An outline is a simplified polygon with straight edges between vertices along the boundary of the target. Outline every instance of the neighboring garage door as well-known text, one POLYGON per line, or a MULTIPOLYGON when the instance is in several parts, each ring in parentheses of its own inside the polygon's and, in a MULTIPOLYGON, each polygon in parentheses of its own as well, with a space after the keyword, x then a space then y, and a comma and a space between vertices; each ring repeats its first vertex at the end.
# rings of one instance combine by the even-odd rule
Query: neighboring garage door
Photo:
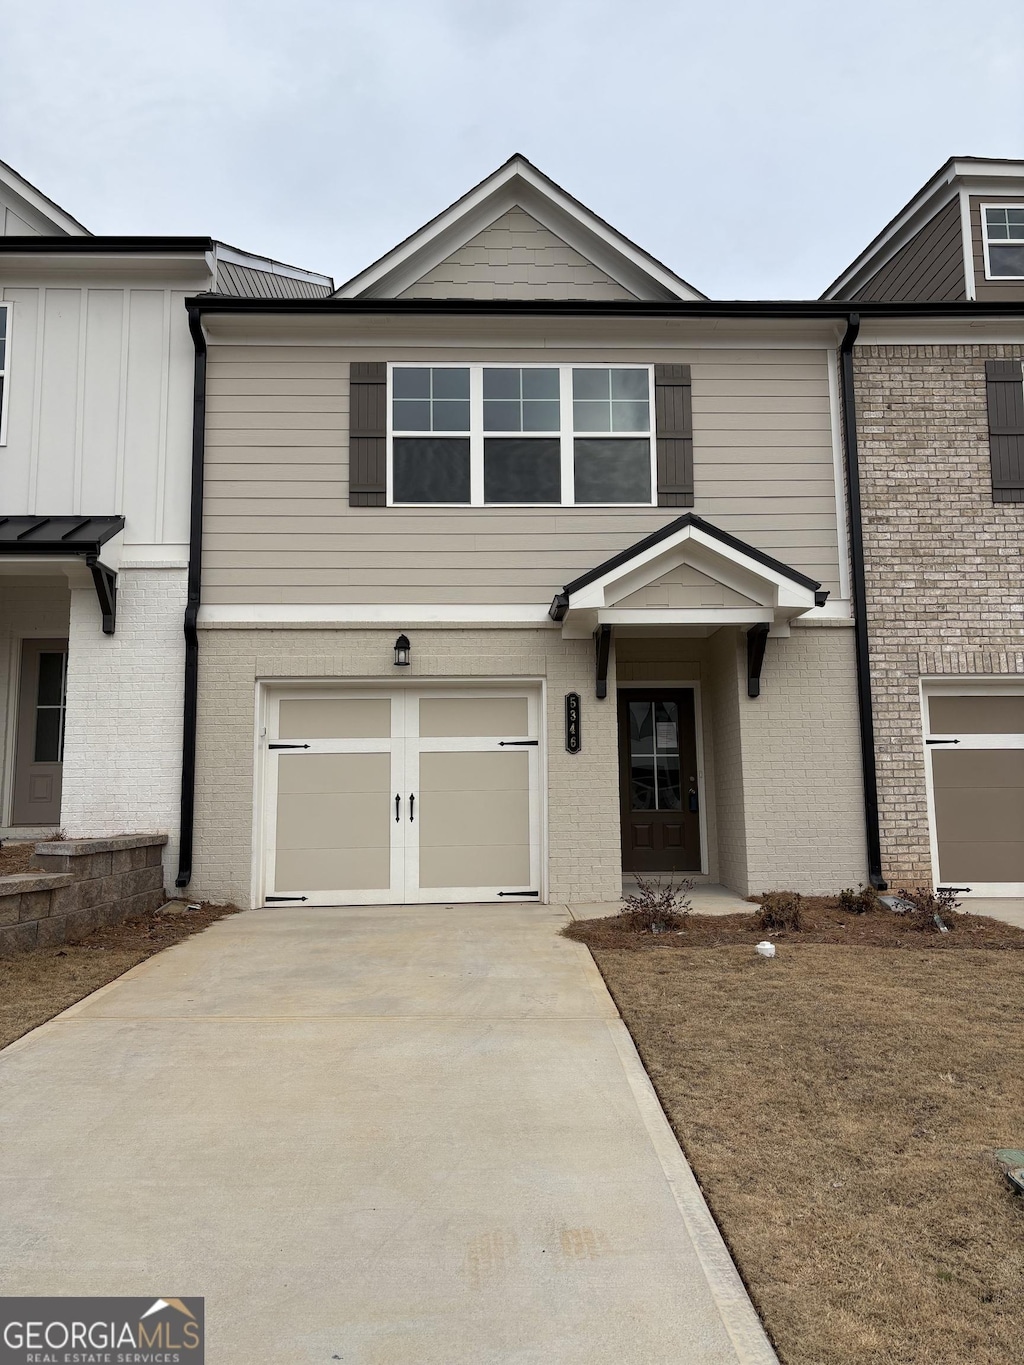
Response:
POLYGON ((927 746, 930 752, 935 852, 939 885, 953 886, 978 896, 1024 895, 1024 691, 1014 694, 979 693, 965 696, 939 692, 927 697, 928 725, 927 746))
POLYGON ((522 689, 481 690, 305 691, 287 689, 268 698, 264 897, 270 903, 354 904, 539 899, 540 886, 539 759, 539 696, 522 689))

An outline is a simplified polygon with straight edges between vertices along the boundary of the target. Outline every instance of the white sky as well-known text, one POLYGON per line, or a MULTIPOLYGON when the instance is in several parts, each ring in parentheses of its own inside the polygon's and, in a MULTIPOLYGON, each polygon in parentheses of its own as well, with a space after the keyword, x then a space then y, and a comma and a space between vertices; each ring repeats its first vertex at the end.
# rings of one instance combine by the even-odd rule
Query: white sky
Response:
POLYGON ((6 7, 0 44, 0 156, 97 233, 202 233, 346 280, 519 150, 587 205, 713 298, 815 297, 950 155, 1024 156, 1024 4, 984 8, 965 0, 787 0, 697 4, 690 0, 263 0, 38 0, 6 7))

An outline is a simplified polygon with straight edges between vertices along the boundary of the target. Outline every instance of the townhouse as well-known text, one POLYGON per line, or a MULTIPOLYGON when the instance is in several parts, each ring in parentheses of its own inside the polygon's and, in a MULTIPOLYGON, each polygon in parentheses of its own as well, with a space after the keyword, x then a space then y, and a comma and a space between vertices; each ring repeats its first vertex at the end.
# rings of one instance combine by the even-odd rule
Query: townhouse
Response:
POLYGON ((852 353, 864 556, 864 623, 873 692, 869 718, 877 764, 878 873, 891 884, 952 884, 965 896, 1024 895, 1024 270, 1024 162, 955 157, 938 171, 826 292, 824 298, 861 306, 906 304, 904 317, 863 317, 852 353))
POLYGON ((169 833, 168 881, 177 867, 181 764, 183 635, 189 536, 194 360, 184 299, 198 291, 313 297, 330 293, 331 279, 244 253, 204 237, 143 238, 95 236, 8 166, 0 164, 0 616, 0 837, 40 837, 60 828, 74 836, 100 836, 152 830, 169 833))

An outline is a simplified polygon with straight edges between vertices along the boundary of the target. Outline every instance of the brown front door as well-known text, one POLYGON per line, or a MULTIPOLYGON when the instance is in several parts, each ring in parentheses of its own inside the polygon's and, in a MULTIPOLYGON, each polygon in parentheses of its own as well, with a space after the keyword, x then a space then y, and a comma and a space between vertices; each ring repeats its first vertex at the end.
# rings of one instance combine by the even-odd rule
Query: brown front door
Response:
POLYGON ((59 824, 63 750, 68 642, 64 640, 26 640, 22 644, 12 824, 28 826, 59 824))
POLYGON ((633 689, 619 691, 620 779, 623 871, 638 873, 700 872, 701 864, 694 694, 693 689, 633 689))

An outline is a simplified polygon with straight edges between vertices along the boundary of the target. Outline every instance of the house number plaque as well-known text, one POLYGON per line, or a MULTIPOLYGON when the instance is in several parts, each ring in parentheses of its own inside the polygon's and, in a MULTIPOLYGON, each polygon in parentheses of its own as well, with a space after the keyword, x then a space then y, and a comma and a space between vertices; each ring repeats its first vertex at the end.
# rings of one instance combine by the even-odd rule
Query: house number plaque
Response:
POLYGON ((571 754, 580 753, 581 743, 580 695, 574 692, 569 692, 565 698, 565 748, 571 754))

